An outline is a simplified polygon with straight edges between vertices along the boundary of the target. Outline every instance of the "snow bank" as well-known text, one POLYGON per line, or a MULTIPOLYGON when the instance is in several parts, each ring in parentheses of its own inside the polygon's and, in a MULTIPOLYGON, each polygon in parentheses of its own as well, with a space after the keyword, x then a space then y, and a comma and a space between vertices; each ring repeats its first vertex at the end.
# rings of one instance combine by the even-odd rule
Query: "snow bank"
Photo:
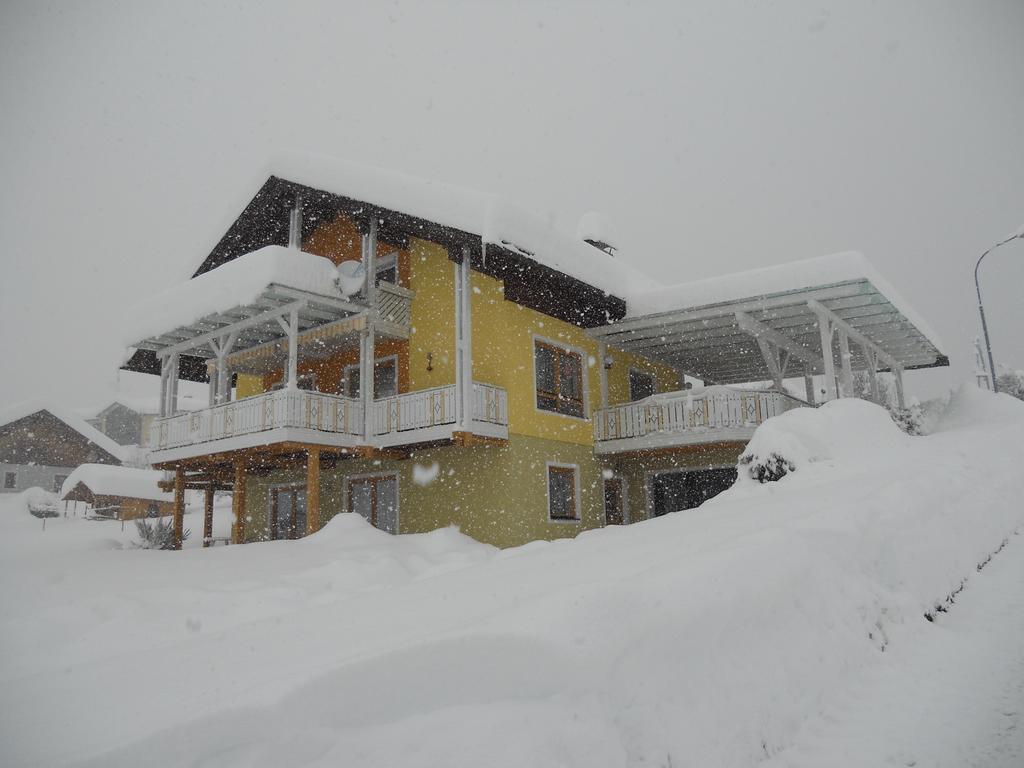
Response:
POLYGON ((783 461, 789 472, 798 471, 818 462, 857 464, 867 457, 886 456, 898 461, 898 453, 906 449, 909 437, 898 428, 885 408, 857 398, 831 400, 818 408, 796 408, 770 419, 758 427, 740 458, 740 480, 756 479, 749 469, 783 461))
POLYGON ((163 472, 156 470, 94 464, 83 464, 74 470, 63 483, 60 494, 62 498, 74 489, 79 483, 83 483, 94 494, 126 497, 169 502, 173 500, 173 494, 161 490, 158 486, 158 482, 163 479, 163 472))
POLYGON ((790 413, 766 423, 764 433, 788 434, 804 448, 808 463, 779 483, 738 485, 697 509, 639 523, 499 552, 451 530, 392 538, 351 515, 338 515, 321 533, 303 540, 178 552, 142 552, 98 547, 88 523, 56 519, 44 534, 25 516, 0 515, 0 748, 6 764, 135 766, 155 759, 164 764, 414 766, 583 766, 752 765, 784 753, 807 720, 831 710, 892 645, 908 648, 936 627, 923 618, 1024 520, 1019 498, 1019 451, 1024 425, 1016 420, 974 426, 992 402, 976 398, 961 405, 970 427, 913 439, 896 435, 871 411, 844 402, 815 412, 814 424, 790 413))
POLYGON ((199 276, 174 286, 141 302, 129 312, 130 322, 125 325, 124 346, 133 346, 140 341, 195 322, 210 314, 253 303, 268 286, 274 284, 334 298, 342 298, 333 282, 337 274, 335 265, 329 259, 281 246, 271 245, 242 256, 199 276))
POLYGON ((995 394, 971 384, 964 384, 952 394, 944 414, 939 417, 932 431, 937 432, 968 429, 981 430, 1007 424, 1018 424, 1024 420, 1024 402, 1001 392, 995 394))

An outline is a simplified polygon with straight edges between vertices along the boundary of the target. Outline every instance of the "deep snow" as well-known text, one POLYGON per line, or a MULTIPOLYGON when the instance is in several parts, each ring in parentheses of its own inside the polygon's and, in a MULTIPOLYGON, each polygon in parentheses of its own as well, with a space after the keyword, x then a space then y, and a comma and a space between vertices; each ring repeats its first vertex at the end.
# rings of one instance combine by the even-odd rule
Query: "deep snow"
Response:
POLYGON ((880 675, 896 650, 910 657, 936 627, 922 616, 966 579, 985 588, 976 566, 1024 522, 1018 473, 1024 429, 1024 404, 965 388, 935 435, 907 439, 857 400, 767 422, 781 444, 825 434, 827 445, 805 455, 795 471, 776 484, 744 482, 698 509, 562 541, 497 551, 450 530, 393 538, 348 515, 339 515, 319 534, 304 540, 172 553, 121 549, 115 524, 53 519, 45 530, 10 498, 0 508, 0 757, 14 765, 686 766, 745 766, 798 754, 808 729, 838 712, 865 676, 880 675))

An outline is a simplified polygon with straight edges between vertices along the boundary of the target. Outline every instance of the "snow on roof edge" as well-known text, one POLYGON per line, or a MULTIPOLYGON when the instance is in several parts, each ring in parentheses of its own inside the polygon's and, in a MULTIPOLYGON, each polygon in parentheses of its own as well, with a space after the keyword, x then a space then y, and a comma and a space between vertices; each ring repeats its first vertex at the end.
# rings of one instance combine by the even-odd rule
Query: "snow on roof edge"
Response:
POLYGON ((124 461, 127 455, 125 448, 72 412, 61 407, 55 407, 45 401, 37 400, 26 400, 8 407, 0 413, 0 427, 42 411, 46 411, 113 456, 119 461, 124 461))
POLYGON ((60 493, 62 498, 75 488, 80 482, 84 484, 96 495, 119 496, 169 502, 173 500, 173 494, 160 490, 157 484, 163 477, 162 471, 112 465, 84 464, 74 470, 63 483, 60 493))
POLYGON ((881 294, 942 354, 944 345, 940 337, 895 288, 881 275, 864 255, 857 251, 847 251, 667 286, 650 291, 637 292, 627 296, 627 319, 680 310, 694 310, 718 304, 765 297, 795 291, 866 280, 881 294))

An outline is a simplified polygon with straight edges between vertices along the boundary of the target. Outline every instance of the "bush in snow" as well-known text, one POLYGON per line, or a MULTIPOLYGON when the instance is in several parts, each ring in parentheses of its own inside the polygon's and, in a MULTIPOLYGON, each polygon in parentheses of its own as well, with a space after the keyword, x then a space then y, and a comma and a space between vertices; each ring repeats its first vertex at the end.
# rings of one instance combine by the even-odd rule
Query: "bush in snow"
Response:
POLYGON ((1015 371, 1017 372, 1006 373, 997 377, 997 384, 999 392, 1007 394, 1020 400, 1024 400, 1024 371, 1015 371))
MULTIPOLYGON (((173 522, 169 520, 163 520, 157 519, 152 521, 139 518, 135 522, 140 541, 136 545, 144 549, 152 549, 167 550, 175 548, 173 522)), ((182 537, 182 543, 190 536, 190 530, 184 529, 182 537)))
POLYGON ((796 468, 793 462, 774 452, 770 452, 766 457, 759 457, 745 452, 739 459, 739 467, 744 467, 749 477, 761 483, 777 481, 790 472, 794 472, 796 468))
POLYGON ((893 407, 889 409, 891 417, 898 427, 904 432, 909 435, 918 436, 925 434, 924 423, 924 412, 921 404, 915 401, 905 408, 893 407))
POLYGON ((56 517, 59 515, 58 500, 56 494, 49 492, 37 487, 29 488, 25 493, 25 500, 28 511, 33 515, 40 518, 47 517, 56 517))

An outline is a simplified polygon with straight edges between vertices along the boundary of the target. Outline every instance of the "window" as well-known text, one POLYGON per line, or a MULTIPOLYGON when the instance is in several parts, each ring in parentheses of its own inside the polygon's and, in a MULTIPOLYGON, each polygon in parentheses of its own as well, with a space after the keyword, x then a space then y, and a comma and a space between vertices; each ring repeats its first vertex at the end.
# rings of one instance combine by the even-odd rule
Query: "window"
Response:
POLYGON ((549 520, 575 521, 579 520, 579 505, 577 476, 578 470, 575 465, 566 465, 549 464, 547 470, 549 520))
POLYGON ((68 475, 62 474, 55 474, 53 484, 53 489, 54 493, 60 493, 64 482, 67 480, 68 475))
POLYGON ((4 489, 15 489, 17 486, 17 472, 4 472, 4 489))
POLYGON ((630 401, 637 401, 649 397, 655 393, 655 377, 651 374, 633 369, 629 369, 629 381, 630 401))
POLYGON ((540 409, 582 418, 584 414, 584 392, 582 358, 580 353, 562 348, 537 340, 535 344, 535 363, 537 407, 540 409))
MULTIPOLYGON (((377 360, 374 369, 374 393, 375 399, 393 397, 398 394, 397 365, 397 358, 393 356, 377 360)), ((360 398, 360 367, 357 363, 344 368, 342 383, 342 394, 354 398, 360 398)))

